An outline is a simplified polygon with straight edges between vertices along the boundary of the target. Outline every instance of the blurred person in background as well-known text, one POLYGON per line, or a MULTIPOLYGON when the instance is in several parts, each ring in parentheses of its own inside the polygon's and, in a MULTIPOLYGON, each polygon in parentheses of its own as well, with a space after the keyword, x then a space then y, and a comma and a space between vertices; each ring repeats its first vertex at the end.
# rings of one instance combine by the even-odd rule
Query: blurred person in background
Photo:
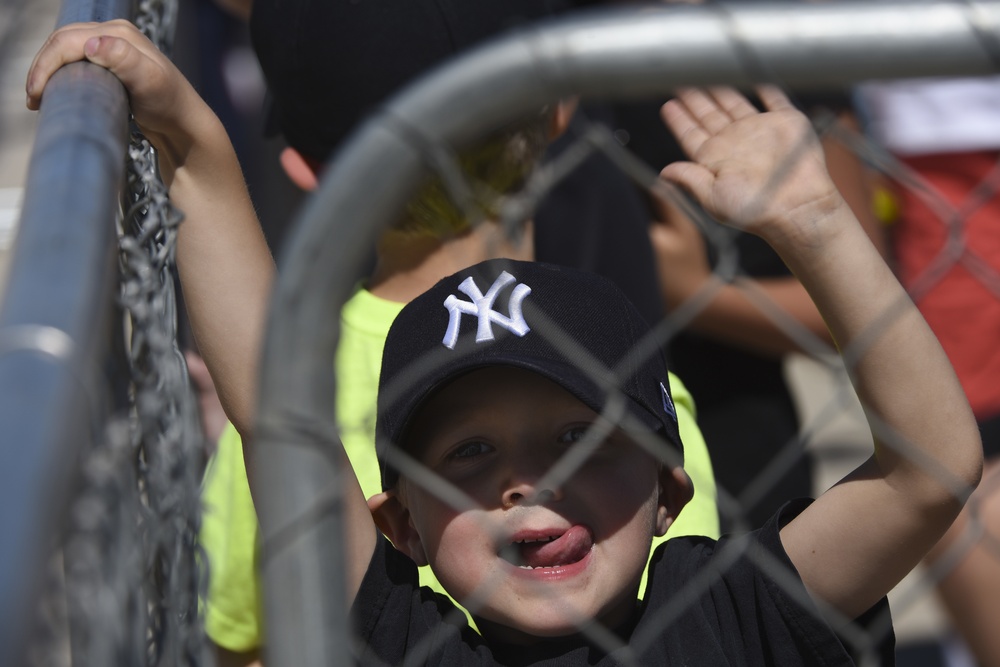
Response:
POLYGON ((868 83, 858 89, 869 135, 897 159, 895 196, 899 214, 890 228, 891 246, 899 277, 944 348, 960 379, 980 426, 986 462, 983 482, 951 529, 927 558, 931 573, 941 577, 936 587, 957 631, 968 646, 979 667, 1000 667, 1000 404, 1000 142, 1000 77, 955 79, 929 79, 868 83))

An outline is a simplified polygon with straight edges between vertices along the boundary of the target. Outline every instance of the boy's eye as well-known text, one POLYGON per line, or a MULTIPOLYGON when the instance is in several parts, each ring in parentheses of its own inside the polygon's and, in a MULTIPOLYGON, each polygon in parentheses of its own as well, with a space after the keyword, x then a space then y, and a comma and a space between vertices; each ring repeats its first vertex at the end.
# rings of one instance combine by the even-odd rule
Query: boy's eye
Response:
POLYGON ((558 439, 559 442, 563 444, 573 444, 578 442, 583 439, 587 432, 589 427, 587 426, 578 426, 570 429, 563 433, 558 439))
POLYGON ((492 451, 492 447, 486 443, 481 441, 472 441, 462 444, 455 448, 448 454, 447 459, 455 461, 464 461, 482 455, 487 454, 492 451))

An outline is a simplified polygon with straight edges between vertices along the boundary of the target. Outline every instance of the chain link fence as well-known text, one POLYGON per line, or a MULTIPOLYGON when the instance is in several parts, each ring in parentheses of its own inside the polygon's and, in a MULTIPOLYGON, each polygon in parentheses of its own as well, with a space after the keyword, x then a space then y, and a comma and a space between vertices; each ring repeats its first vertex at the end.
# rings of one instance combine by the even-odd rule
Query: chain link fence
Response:
MULTIPOLYGON (((774 83, 804 93, 845 87, 871 78, 984 75, 996 72, 998 6, 992 3, 823 3, 804 6, 734 4, 603 14, 572 19, 512 37, 472 53, 404 91, 357 132, 332 165, 323 186, 305 210, 282 264, 264 358, 261 409, 255 446, 266 590, 269 659, 273 665, 334 663, 352 652, 341 605, 342 567, 336 499, 339 486, 334 458, 333 375, 315 373, 315 360, 333 358, 338 338, 338 308, 347 300, 363 267, 354 249, 372 247, 379 231, 395 220, 427 169, 440 175, 456 202, 468 202, 483 185, 463 180, 453 146, 470 145, 486 131, 571 94, 604 99, 665 95, 681 85, 774 83), (379 183, 379 196, 373 198, 364 183, 379 183), (310 607, 288 613, 307 599, 310 607)), ((502 221, 514 231, 556 184, 589 154, 602 154, 640 187, 670 199, 699 224, 715 259, 717 280, 656 325, 660 342, 666 345, 698 315, 721 285, 736 284, 793 342, 825 359, 831 350, 757 291, 741 266, 738 238, 708 221, 682 197, 657 182, 657 167, 638 160, 611 126, 585 122, 572 147, 536 173, 521 192, 507 198, 502 221)), ((718 506, 725 517, 738 519, 808 447, 809 439, 842 411, 845 393, 811 415, 809 422, 738 495, 721 488, 718 506)), ((814 112, 815 129, 828 141, 847 148, 866 165, 906 188, 919 185, 912 172, 889 153, 839 124, 833 111, 814 112)), ((846 622, 842 628, 864 664, 877 664, 873 647, 887 629, 884 617, 874 635, 860 634, 846 622)), ((881 329, 844 353, 848 373, 881 329)), ((984 282, 991 285, 997 271, 978 265, 984 282)), ((962 245, 945 265, 970 254, 962 245)), ((599 644, 608 638, 600 629, 589 637, 599 644)), ((925 196, 952 210, 928 190, 925 196)), ((686 613, 680 600, 673 616, 686 613)), ((887 311, 883 327, 895 316, 887 311)))
MULTIPOLYGON (((397 218, 428 168, 441 174, 455 201, 466 202, 480 185, 463 178, 453 146, 467 145, 488 130, 570 95, 613 100, 665 94, 681 85, 772 82, 799 91, 830 89, 877 77, 986 75, 997 71, 1000 2, 837 3, 802 6, 715 5, 641 14, 618 12, 570 19, 496 42, 448 66, 399 95, 353 137, 304 211, 283 261, 265 349, 256 453, 267 613, 269 665, 343 665, 352 653, 344 607, 338 470, 331 452, 337 440, 333 372, 318 373, 336 353, 340 307, 350 298, 377 234, 397 218)), ((12 632, 27 627, 12 620, 37 606, 42 610, 28 641, 5 633, 0 655, 35 665, 165 665, 210 663, 197 609, 206 571, 197 546, 203 443, 182 357, 177 347, 172 271, 176 229, 181 222, 156 176, 155 156, 144 139, 132 132, 120 214, 115 303, 99 307, 112 313, 90 327, 116 342, 80 362, 70 353, 82 343, 72 327, 10 316, 0 318, 0 351, 7 358, 28 354, 69 366, 70 384, 84 403, 77 433, 50 436, 74 444, 48 457, 60 474, 38 476, 42 483, 73 490, 44 501, 50 511, 32 515, 41 530, 8 533, 33 547, 0 554, 8 577, 34 571, 35 586, 6 586, 2 621, 12 632)), ((638 158, 617 128, 581 116, 567 148, 537 171, 520 192, 506 198, 501 221, 514 233, 545 197, 591 156, 601 156, 644 190, 669 199, 700 226, 714 259, 716 281, 655 325, 657 341, 667 346, 690 324, 722 285, 735 284, 800 348, 819 357, 842 381, 865 346, 845 350, 846 370, 829 360, 830 348, 757 291, 742 268, 738 236, 718 227, 686 199, 658 182, 657 167, 638 158)), ((932 190, 908 166, 820 109, 812 115, 818 132, 903 188, 920 191, 956 239, 912 288, 917 299, 954 265, 971 266, 978 283, 1000 298, 998 270, 963 241, 962 221, 996 190, 992 173, 966 205, 956 206, 932 190)), ((808 448, 814 435, 835 419, 850 396, 843 389, 805 418, 801 429, 742 491, 720 488, 719 511, 736 522, 808 448)), ((135 21, 162 49, 171 43, 175 6, 164 0, 140 3, 135 21)), ((984 544, 1000 559, 999 540, 974 519, 960 542, 922 582, 931 587, 975 544, 984 544)), ((873 635, 859 634, 846 621, 841 629, 865 664, 878 664, 874 647, 888 629, 884 618, 873 635)), ((26 429, 4 428, 26 417, 2 413, 0 429, 21 439, 26 429)), ((0 366, 0 381, 9 390, 23 380, 23 369, 11 379, 0 366)), ((593 641, 613 649, 615 640, 595 628, 593 641)), ((661 622, 685 612, 680 601, 661 622)), ((15 251, 23 259, 29 252, 21 239, 15 251)), ((51 406, 45 420, 66 412, 51 406)))

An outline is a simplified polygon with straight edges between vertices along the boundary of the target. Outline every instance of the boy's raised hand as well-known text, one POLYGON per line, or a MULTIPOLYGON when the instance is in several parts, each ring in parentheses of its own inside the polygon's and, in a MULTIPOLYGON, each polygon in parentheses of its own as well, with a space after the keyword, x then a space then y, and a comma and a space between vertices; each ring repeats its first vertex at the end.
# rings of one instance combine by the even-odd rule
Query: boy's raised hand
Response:
POLYGON ((86 60, 109 70, 122 82, 128 92, 133 116, 143 132, 160 152, 161 166, 166 167, 164 179, 173 174, 170 167, 181 163, 192 141, 192 125, 211 117, 211 112, 176 67, 129 21, 115 20, 104 23, 83 23, 66 26, 54 32, 42 46, 29 69, 26 85, 28 109, 36 110, 40 108, 45 87, 54 73, 65 64, 86 60), (197 113, 200 108, 209 114, 197 113))
POLYGON ((672 163, 662 170, 661 176, 687 189, 708 212, 721 221, 767 238, 787 225, 819 220, 842 207, 844 203, 826 170, 822 148, 807 118, 777 88, 766 86, 757 91, 767 110, 762 114, 741 94, 731 88, 693 89, 682 90, 662 108, 662 116, 692 161, 672 163))
POLYGON ((687 189, 715 218, 765 238, 806 288, 840 350, 849 350, 853 384, 868 416, 874 440, 874 455, 780 529, 781 542, 810 594, 847 619, 855 618, 873 605, 911 570, 944 533, 961 509, 966 493, 978 484, 982 466, 982 447, 976 422, 957 378, 935 337, 835 187, 826 170, 822 149, 806 118, 775 88, 762 88, 759 95, 768 111, 761 113, 733 89, 686 90, 662 109, 664 118, 692 160, 667 166, 661 176, 687 189), (933 391, 913 390, 933 386, 933 391))

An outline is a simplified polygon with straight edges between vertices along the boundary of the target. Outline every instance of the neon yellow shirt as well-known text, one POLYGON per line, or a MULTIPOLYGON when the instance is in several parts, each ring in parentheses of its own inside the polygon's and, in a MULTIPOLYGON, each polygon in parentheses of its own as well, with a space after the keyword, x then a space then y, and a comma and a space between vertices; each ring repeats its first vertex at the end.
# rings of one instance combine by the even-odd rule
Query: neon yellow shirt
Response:
MULTIPOLYGON (((209 563, 209 585, 204 607, 207 634, 217 645, 232 651, 248 651, 262 645, 262 589, 257 561, 259 529, 246 475, 241 438, 233 426, 229 423, 219 440, 216 453, 206 471, 203 494, 204 511, 200 539, 209 563)), ((342 441, 366 498, 381 491, 380 472, 373 448, 377 388, 383 346, 388 329, 404 304, 381 299, 364 290, 359 290, 345 305, 341 313, 341 332, 335 360, 338 388, 335 407, 342 441)))

